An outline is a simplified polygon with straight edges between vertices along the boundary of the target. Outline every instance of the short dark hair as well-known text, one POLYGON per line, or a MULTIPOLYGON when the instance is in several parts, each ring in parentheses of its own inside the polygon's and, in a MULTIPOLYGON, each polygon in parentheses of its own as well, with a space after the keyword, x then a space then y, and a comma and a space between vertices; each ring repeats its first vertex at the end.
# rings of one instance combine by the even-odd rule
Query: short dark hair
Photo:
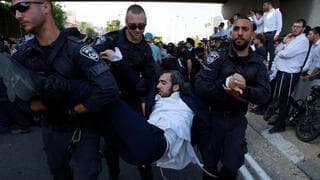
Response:
POLYGON ((234 22, 234 20, 232 16, 231 18, 229 18, 230 23, 233 24, 234 22))
POLYGON ((269 4, 273 6, 273 1, 270 0, 266 0, 262 3, 264 4, 265 3, 269 4))
POLYGON ((265 42, 265 37, 263 33, 259 33, 255 35, 255 38, 260 40, 263 45, 265 42))
POLYGON ((305 28, 304 32, 302 32, 306 35, 308 35, 310 30, 311 30, 311 27, 307 25, 305 28))
MULTIPOLYGON (((126 13, 126 19, 127 17, 129 12, 133 13, 134 14, 139 14, 144 13, 142 14, 146 15, 144 10, 143 7, 137 4, 132 4, 134 5, 129 6, 126 13)), ((145 18, 147 19, 146 16, 145 18)))
POLYGON ((306 24, 306 20, 301 18, 302 19, 298 19, 293 23, 302 23, 303 27, 306 27, 307 23, 306 24))
POLYGON ((134 14, 139 14, 144 13, 145 15, 145 12, 143 8, 142 7, 142 6, 136 4, 132 4, 134 5, 129 6, 126 13, 128 14, 130 12, 134 14))
POLYGON ((319 34, 320 36, 320 27, 318 26, 311 29, 311 32, 312 30, 315 34, 319 34))
POLYGON ((184 84, 184 79, 180 72, 176 70, 163 70, 160 74, 160 76, 166 73, 170 74, 171 81, 172 85, 176 85, 176 84, 180 86, 180 91, 184 84))
POLYGON ((247 16, 239 15, 237 19, 236 18, 235 22, 241 19, 244 19, 249 21, 251 25, 252 31, 254 31, 254 25, 252 24, 254 24, 247 16))
POLYGON ((254 12, 260 15, 263 15, 263 11, 261 10, 257 10, 254 12))

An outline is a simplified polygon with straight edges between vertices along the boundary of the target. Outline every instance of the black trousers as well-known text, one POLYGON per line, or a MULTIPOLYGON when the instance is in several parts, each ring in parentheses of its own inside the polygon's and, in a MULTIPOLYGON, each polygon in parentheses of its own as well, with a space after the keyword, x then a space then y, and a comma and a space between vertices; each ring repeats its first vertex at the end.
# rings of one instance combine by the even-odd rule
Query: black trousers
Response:
POLYGON ((288 73, 279 71, 277 74, 276 79, 276 87, 275 91, 276 95, 275 98, 277 98, 279 102, 279 115, 276 121, 276 126, 285 127, 286 123, 286 119, 288 116, 290 108, 290 103, 291 105, 292 101, 291 95, 294 88, 298 81, 300 74, 301 73, 288 73))
POLYGON ((266 53, 269 53, 270 57, 270 58, 268 62, 268 70, 270 70, 272 65, 273 60, 275 56, 274 40, 274 36, 276 33, 276 31, 274 31, 265 33, 264 32, 265 40, 266 53))
MULTIPOLYGON (((109 115, 108 117, 104 116, 104 119, 108 118, 110 120, 103 120, 104 123, 112 123, 112 125, 108 124, 100 126, 102 127, 109 128, 103 130, 103 136, 105 139, 105 145, 104 154, 107 161, 110 176, 116 179, 120 173, 119 162, 119 155, 128 163, 138 165, 138 169, 142 180, 153 180, 152 169, 150 163, 154 162, 162 156, 166 148, 166 141, 163 134, 163 131, 157 127, 148 123, 141 114, 133 110, 131 101, 130 105, 120 100, 109 104, 108 112, 103 112, 109 115)), ((137 103, 136 105, 141 107, 141 103, 137 103)))
MULTIPOLYGON (((205 170, 206 169, 213 174, 218 175, 218 179, 225 180, 232 180, 237 178, 238 169, 243 165, 244 161, 244 156, 247 151, 246 143, 245 138, 245 133, 247 125, 247 120, 245 116, 240 114, 233 114, 213 113, 211 119, 212 126, 211 127, 211 136, 206 148, 202 148, 201 152, 205 170), (218 162, 221 162, 222 166, 220 170, 218 170, 218 162)), ((210 177, 204 173, 203 176, 203 180, 212 180, 216 178, 210 177)))

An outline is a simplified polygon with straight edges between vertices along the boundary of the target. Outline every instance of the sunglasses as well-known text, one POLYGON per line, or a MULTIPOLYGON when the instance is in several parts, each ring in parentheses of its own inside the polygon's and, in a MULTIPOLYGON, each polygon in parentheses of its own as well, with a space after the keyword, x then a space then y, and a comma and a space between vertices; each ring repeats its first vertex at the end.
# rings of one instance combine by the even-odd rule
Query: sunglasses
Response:
POLYGON ((146 25, 147 24, 128 24, 127 27, 131 30, 135 30, 137 27, 140 31, 141 30, 145 29, 146 25))
POLYGON ((35 1, 30 1, 20 2, 16 4, 13 6, 12 7, 12 12, 14 16, 16 13, 16 11, 20 11, 18 12, 23 13, 27 11, 30 7, 30 5, 31 3, 36 4, 41 4, 45 3, 41 0, 38 1, 34 0, 35 1))

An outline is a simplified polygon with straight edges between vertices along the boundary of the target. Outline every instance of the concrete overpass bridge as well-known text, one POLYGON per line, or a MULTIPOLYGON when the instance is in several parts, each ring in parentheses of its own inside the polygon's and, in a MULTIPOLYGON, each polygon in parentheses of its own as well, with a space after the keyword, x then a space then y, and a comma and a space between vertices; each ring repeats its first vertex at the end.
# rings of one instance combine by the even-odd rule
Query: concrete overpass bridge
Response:
MULTIPOLYGON (((290 32, 291 26, 293 21, 299 18, 304 18, 311 27, 320 25, 320 14, 317 12, 320 8, 320 0, 273 0, 275 8, 280 8, 283 16, 283 27, 282 34, 286 34, 286 33, 290 32)), ((147 2, 179 2, 202 3, 223 3, 222 10, 222 14, 225 19, 228 19, 235 13, 245 14, 243 15, 249 14, 251 9, 262 9, 262 5, 264 0, 175 0, 171 1, 167 0, 140 0, 147 2)), ((6 0, 4 1, 10 2, 10 0, 6 0)), ((134 2, 140 2, 138 1, 131 1, 134 2)), ((119 0, 122 1, 126 0, 119 0)), ((109 1, 115 1, 111 0, 109 1)))
MULTIPOLYGON (((283 16, 283 27, 282 34, 290 32, 292 23, 299 18, 303 18, 307 21, 308 25, 312 27, 320 25, 320 14, 317 12, 320 8, 320 0, 273 0, 275 8, 280 8, 283 16)), ((244 15, 249 14, 251 9, 262 9, 262 5, 265 0, 175 0, 171 1, 161 0, 143 0, 141 1, 158 2, 179 2, 202 3, 223 3, 222 10, 222 14, 225 19, 229 19, 232 15, 237 12, 244 15)), ((138 0, 133 2, 139 2, 138 0)))

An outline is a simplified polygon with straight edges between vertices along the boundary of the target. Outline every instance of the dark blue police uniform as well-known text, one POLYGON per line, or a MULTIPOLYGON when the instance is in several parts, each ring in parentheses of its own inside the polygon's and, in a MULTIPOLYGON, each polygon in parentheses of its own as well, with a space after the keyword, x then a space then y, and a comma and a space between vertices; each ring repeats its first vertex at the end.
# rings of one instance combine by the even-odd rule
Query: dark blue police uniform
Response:
MULTIPOLYGON (((212 52, 204 63, 204 66, 196 76, 195 85, 195 92, 210 106, 211 118, 211 138, 209 138, 208 146, 203 151, 203 159, 205 168, 216 174, 218 173, 217 166, 219 159, 223 165, 219 175, 219 179, 235 179, 237 175, 237 172, 244 162, 244 155, 246 151, 245 133, 247 122, 245 115, 247 111, 247 103, 236 99, 224 91, 223 86, 225 84, 226 78, 236 73, 241 74, 246 80, 246 89, 241 97, 254 104, 262 104, 268 101, 270 94, 269 80, 266 67, 262 62, 261 57, 250 50, 248 57, 238 57, 231 47, 229 50, 223 53, 212 52)), ((206 175, 204 179, 208 178, 206 175)))
MULTIPOLYGON (((142 103, 150 90, 151 90, 153 82, 157 79, 155 72, 155 63, 153 59, 151 48, 143 38, 140 43, 136 44, 129 41, 126 36, 126 27, 121 30, 108 33, 104 35, 104 39, 112 39, 113 45, 119 48, 123 56, 122 60, 117 62, 111 63, 111 70, 118 84, 120 91, 120 98, 126 102, 129 105, 137 112, 141 115, 143 115, 142 108, 142 103)), ((103 134, 107 145, 105 153, 108 164, 110 175, 116 178, 120 172, 119 165, 119 157, 118 152, 115 151, 109 143, 113 141, 109 135, 103 134)), ((139 166, 140 176, 141 174, 142 179, 151 179, 151 166, 139 166)), ((106 49, 106 47, 101 49, 106 49)))
MULTIPOLYGON (((49 166, 54 179, 73 179, 82 180, 97 179, 99 173, 101 169, 101 162, 99 152, 100 136, 98 132, 98 127, 96 114, 102 106, 115 100, 118 95, 118 88, 108 66, 91 47, 86 45, 72 36, 78 36, 78 32, 72 31, 66 29, 61 31, 57 39, 50 46, 40 46, 35 38, 20 47, 17 52, 12 57, 27 68, 42 76, 51 78, 52 81, 57 81, 59 86, 59 79, 53 79, 58 75, 70 80, 83 80, 87 81, 93 86, 90 94, 79 101, 74 101, 70 95, 64 91, 63 87, 52 90, 44 88, 42 93, 37 97, 33 98, 43 100, 48 109, 44 112, 45 118, 42 123, 44 147, 46 153, 49 166), (90 112, 73 116, 69 113, 78 102, 83 104, 90 112), (70 143, 73 136, 74 143, 70 143)), ((78 91, 83 91, 79 88, 78 91)))
POLYGON ((119 86, 121 94, 121 98, 130 104, 137 112, 141 112, 141 102, 140 97, 145 97, 152 88, 152 83, 157 80, 155 73, 155 63, 153 59, 152 52, 150 47, 143 38, 140 43, 136 44, 129 41, 126 36, 125 32, 126 28, 124 29, 106 34, 105 36, 112 37, 114 41, 115 46, 119 47, 120 50, 123 56, 122 60, 111 64, 111 70, 119 86))

